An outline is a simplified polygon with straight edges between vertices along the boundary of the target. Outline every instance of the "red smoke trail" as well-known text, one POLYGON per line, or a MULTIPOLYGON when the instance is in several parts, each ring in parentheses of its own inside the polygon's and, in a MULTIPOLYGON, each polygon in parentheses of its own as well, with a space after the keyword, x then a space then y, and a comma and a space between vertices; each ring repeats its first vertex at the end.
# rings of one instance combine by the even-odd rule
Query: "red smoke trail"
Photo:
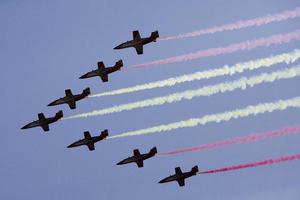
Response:
POLYGON ((194 53, 186 54, 178 56, 168 58, 154 61, 146 63, 134 65, 130 67, 145 67, 155 65, 159 65, 168 64, 186 61, 202 58, 207 57, 220 55, 224 54, 231 53, 242 50, 250 50, 262 46, 267 47, 271 45, 287 43, 293 40, 300 40, 300 29, 293 32, 282 34, 275 35, 268 37, 264 38, 260 38, 255 40, 246 41, 239 43, 232 44, 225 47, 211 48, 212 49, 202 50, 194 53))
POLYGON ((246 136, 238 137, 226 140, 214 142, 214 143, 207 144, 199 146, 184 148, 179 150, 168 152, 163 153, 159 153, 159 155, 173 155, 194 151, 202 151, 210 149, 218 148, 223 147, 229 145, 246 143, 251 142, 258 141, 266 139, 270 139, 274 137, 286 135, 296 133, 300 131, 300 125, 297 126, 284 128, 282 129, 269 132, 254 134, 246 136))
POLYGON ((300 8, 297 8, 293 10, 287 10, 280 13, 275 14, 262 17, 260 17, 248 20, 242 20, 234 23, 228 24, 223 25, 205 29, 195 31, 178 35, 166 37, 158 40, 169 40, 180 39, 199 36, 221 32, 231 30, 235 30, 248 27, 265 25, 273 22, 277 22, 284 21, 290 19, 297 18, 295 17, 300 17, 300 8))
POLYGON ((296 160, 300 159, 300 154, 294 154, 296 155, 291 155, 285 156, 278 158, 265 160, 251 163, 238 165, 231 166, 223 168, 206 171, 200 172, 197 174, 208 174, 222 172, 236 170, 247 168, 257 167, 259 166, 275 164, 288 161, 296 160))

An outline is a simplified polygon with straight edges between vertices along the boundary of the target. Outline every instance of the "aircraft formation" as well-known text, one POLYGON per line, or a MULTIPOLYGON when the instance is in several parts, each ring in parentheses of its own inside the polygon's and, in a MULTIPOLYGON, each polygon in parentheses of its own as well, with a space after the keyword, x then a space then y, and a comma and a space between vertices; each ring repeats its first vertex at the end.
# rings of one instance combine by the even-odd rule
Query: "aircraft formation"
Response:
MULTIPOLYGON (((140 35, 139 31, 135 30, 133 33, 133 39, 120 44, 114 48, 115 50, 133 47, 136 51, 137 55, 143 54, 143 46, 149 43, 155 42, 159 36, 159 32, 157 31, 152 32, 150 36, 142 38, 140 35)), ((120 71, 123 66, 123 60, 118 60, 114 66, 106 67, 103 61, 97 62, 97 69, 92 70, 86 73, 79 77, 79 79, 85 79, 95 77, 101 78, 102 82, 108 82, 109 80, 108 76, 112 73, 120 71)), ((63 104, 67 104, 71 110, 76 109, 77 102, 88 97, 91 93, 89 86, 81 92, 83 93, 73 95, 71 89, 65 89, 65 96, 57 99, 48 104, 48 106, 55 106, 63 104)), ((89 131, 84 131, 84 138, 78 140, 67 146, 67 148, 72 148, 82 146, 87 146, 89 151, 95 151, 95 143, 99 142, 106 139, 109 134, 108 129, 106 129, 101 132, 101 134, 96 136, 92 136, 89 131)), ((118 162, 117 165, 122 165, 132 163, 136 163, 137 167, 140 168, 144 167, 144 161, 155 156, 157 153, 157 148, 153 146, 148 153, 141 154, 138 149, 133 149, 133 155, 118 162)), ((36 127, 40 127, 46 132, 50 131, 49 125, 60 120, 63 116, 63 111, 60 111, 56 113, 54 117, 50 117, 46 118, 43 113, 38 113, 38 120, 29 123, 20 129, 27 129, 36 127)), ((177 181, 179 186, 185 186, 185 179, 195 175, 198 173, 198 167, 194 166, 190 171, 186 172, 182 172, 180 167, 175 167, 175 174, 162 179, 159 183, 165 183, 173 181, 177 181)))

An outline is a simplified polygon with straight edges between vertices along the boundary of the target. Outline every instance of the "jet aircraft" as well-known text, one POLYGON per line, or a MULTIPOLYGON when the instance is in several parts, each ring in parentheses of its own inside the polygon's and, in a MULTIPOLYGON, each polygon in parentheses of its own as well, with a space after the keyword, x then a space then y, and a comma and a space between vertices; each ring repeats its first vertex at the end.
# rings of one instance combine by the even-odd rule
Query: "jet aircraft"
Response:
POLYGON ((85 131, 84 134, 84 139, 81 139, 69 145, 68 148, 76 147, 84 145, 86 145, 90 151, 96 150, 94 144, 104 139, 108 136, 108 131, 106 128, 104 131, 103 130, 99 136, 94 136, 92 137, 88 131, 85 131))
POLYGON ((39 113, 38 116, 38 120, 34 121, 30 123, 29 123, 20 129, 26 129, 40 126, 45 132, 48 131, 49 131, 49 124, 53 123, 57 121, 63 117, 63 113, 64 112, 60 111, 56 113, 54 117, 45 118, 44 114, 43 113, 39 113))
POLYGON ((99 69, 93 70, 85 74, 78 78, 80 79, 84 79, 93 77, 98 76, 102 79, 103 82, 107 82, 108 80, 108 74, 112 73, 121 69, 122 66, 123 68, 123 62, 124 61, 120 60, 116 62, 114 66, 106 68, 103 62, 104 61, 97 62, 98 68, 99 69))
POLYGON ((171 175, 165 178, 158 182, 160 183, 164 183, 173 181, 177 181, 180 187, 184 186, 185 184, 185 179, 195 175, 197 174, 199 170, 198 171, 198 166, 194 166, 191 170, 192 171, 186 172, 182 172, 180 168, 181 167, 176 167, 175 170, 175 174, 173 175, 171 175))
POLYGON ((138 55, 143 54, 143 45, 153 42, 157 42, 156 41, 159 36, 159 35, 158 31, 152 32, 150 36, 149 37, 141 38, 141 37, 138 30, 134 30, 136 31, 133 31, 133 40, 127 41, 115 47, 114 49, 122 49, 126 48, 133 47, 135 48, 138 55))
POLYGON ((54 101, 47 105, 49 106, 53 106, 61 104, 68 104, 71 110, 76 108, 76 101, 78 101, 85 98, 89 95, 90 95, 90 88, 85 88, 81 94, 79 94, 73 95, 71 89, 69 89, 65 90, 65 97, 60 98, 54 101))
POLYGON ((139 168, 143 167, 143 161, 152 157, 157 153, 157 149, 158 148, 154 147, 148 152, 150 153, 140 154, 140 153, 138 149, 134 149, 133 152, 134 155, 123 160, 118 163, 117 164, 117 165, 121 165, 130 163, 135 162, 139 168))

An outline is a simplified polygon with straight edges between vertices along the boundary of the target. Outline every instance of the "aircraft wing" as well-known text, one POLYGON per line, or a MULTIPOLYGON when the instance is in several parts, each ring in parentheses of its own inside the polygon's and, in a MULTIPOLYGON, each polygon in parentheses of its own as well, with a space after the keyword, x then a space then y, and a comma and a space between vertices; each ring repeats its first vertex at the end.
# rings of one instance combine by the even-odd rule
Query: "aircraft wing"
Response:
POLYGON ((108 82, 108 75, 107 74, 105 75, 101 75, 101 78, 103 82, 108 82))
POLYGON ((89 143, 87 145, 89 150, 91 151, 96 149, 95 148, 94 143, 89 143))
POLYGON ((180 168, 181 167, 176 167, 175 170, 176 175, 180 176, 182 173, 182 172, 180 168))
POLYGON ((72 91, 70 89, 66 89, 68 90, 65 90, 65 93, 66 97, 73 97, 72 91))
POLYGON ((139 168, 143 167, 143 161, 142 160, 138 160, 137 162, 136 160, 136 163, 139 168))
POLYGON ((68 104, 70 108, 71 109, 75 109, 76 107, 76 102, 75 101, 71 101, 69 102, 68 103, 68 104))
POLYGON ((47 124, 45 124, 41 126, 44 131, 49 131, 49 125, 47 124))
POLYGON ((103 70, 105 67, 104 63, 101 61, 97 63, 98 67, 99 70, 103 70))
POLYGON ((140 33, 139 35, 139 31, 135 30, 137 31, 133 31, 133 39, 136 40, 140 40, 141 38, 140 33))
POLYGON ((140 157, 141 155, 138 149, 134 149, 133 152, 134 156, 136 157, 140 157))
POLYGON ((90 135, 89 131, 85 131, 84 134, 84 138, 90 140, 91 139, 91 135, 90 135))
POLYGON ((181 187, 184 186, 185 186, 185 180, 183 179, 178 179, 177 181, 180 187, 181 185, 181 187))
POLYGON ((46 119, 43 113, 39 113, 38 116, 39 121, 42 122, 46 121, 46 119))
POLYGON ((137 45, 139 46, 135 46, 135 49, 138 55, 143 54, 143 45, 137 45))

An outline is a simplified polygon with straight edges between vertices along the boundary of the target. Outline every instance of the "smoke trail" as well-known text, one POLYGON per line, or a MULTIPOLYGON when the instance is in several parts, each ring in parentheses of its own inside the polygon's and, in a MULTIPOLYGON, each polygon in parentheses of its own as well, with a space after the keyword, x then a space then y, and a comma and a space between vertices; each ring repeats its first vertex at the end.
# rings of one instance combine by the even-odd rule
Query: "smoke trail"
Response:
POLYGON ((278 80, 285 79, 293 78, 300 75, 300 67, 298 66, 292 68, 278 71, 271 73, 265 73, 247 78, 243 77, 237 80, 204 87, 194 90, 189 90, 164 96, 148 99, 131 103, 119 105, 103 109, 75 115, 63 119, 82 118, 87 117, 104 115, 119 112, 131 110, 141 108, 152 106, 162 105, 168 103, 172 103, 180 101, 185 99, 189 100, 196 97, 205 96, 210 96, 214 94, 227 92, 239 89, 245 90, 248 87, 253 87, 253 86, 268 82, 273 82, 278 80))
POLYGON ((284 21, 290 19, 296 18, 300 16, 300 9, 299 7, 293 10, 288 10, 275 14, 262 17, 254 18, 255 19, 237 21, 237 22, 220 26, 216 26, 211 28, 199 30, 192 32, 182 34, 173 36, 171 36, 159 39, 160 40, 169 40, 180 39, 198 36, 220 32, 231 30, 235 30, 248 27, 265 25, 273 22, 277 22, 284 21))
POLYGON ((248 168, 251 168, 266 165, 277 164, 282 162, 293 161, 291 160, 296 160, 300 159, 300 154, 296 154, 294 155, 290 155, 277 158, 260 161, 251 163, 244 164, 231 166, 223 168, 216 169, 207 171, 200 172, 197 174, 208 174, 222 172, 236 170, 248 168))
POLYGON ((296 49, 294 51, 264 58, 248 61, 249 62, 238 63, 232 66, 226 65, 220 68, 199 72, 192 73, 163 80, 135 86, 120 89, 91 95, 88 97, 98 97, 115 95, 128 93, 151 89, 164 87, 169 86, 173 86, 181 83, 210 78, 227 75, 233 75, 237 73, 241 73, 247 70, 253 70, 264 67, 269 67, 276 64, 285 62, 287 64, 294 62, 300 58, 300 50, 296 49))
POLYGON ((112 139, 125 137, 142 135, 162 132, 169 131, 176 129, 188 127, 192 127, 200 125, 204 125, 208 123, 213 122, 218 123, 224 121, 228 121, 232 119, 236 119, 246 117, 251 115, 264 114, 262 113, 273 112, 279 110, 285 110, 289 108, 300 108, 300 96, 295 98, 266 103, 262 103, 255 105, 251 105, 244 108, 228 111, 221 113, 206 115, 202 117, 198 118, 193 118, 186 120, 181 121, 152 127, 127 132, 117 135, 109 137, 109 139, 112 139))
POLYGON ((262 46, 267 47, 271 45, 287 43, 294 40, 300 40, 300 31, 298 28, 298 30, 284 34, 279 34, 271 36, 264 38, 255 39, 255 40, 246 41, 239 43, 231 44, 225 47, 211 48, 212 49, 202 50, 193 53, 185 54, 177 56, 145 63, 134 65, 131 67, 145 67, 155 65, 159 65, 168 64, 186 61, 202 58, 207 57, 220 55, 224 54, 231 53, 242 50, 250 50, 262 46))
POLYGON ((212 143, 199 146, 185 148, 174 151, 159 153, 159 155, 174 155, 188 152, 197 151, 202 151, 211 149, 218 148, 230 145, 247 143, 250 142, 258 141, 266 139, 270 139, 274 137, 297 133, 300 131, 300 125, 297 126, 285 128, 269 132, 254 134, 230 139, 221 141, 219 141, 212 143))

